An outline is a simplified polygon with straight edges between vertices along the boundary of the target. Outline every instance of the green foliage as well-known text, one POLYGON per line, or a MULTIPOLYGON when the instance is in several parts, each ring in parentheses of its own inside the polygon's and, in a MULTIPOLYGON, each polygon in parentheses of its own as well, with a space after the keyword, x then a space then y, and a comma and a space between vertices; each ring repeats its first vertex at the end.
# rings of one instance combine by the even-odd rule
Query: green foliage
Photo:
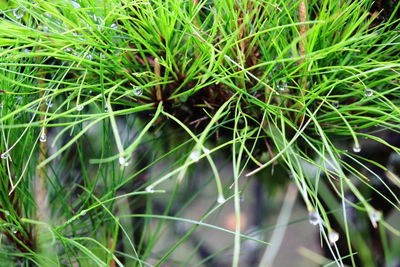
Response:
POLYGON ((348 207, 354 208, 360 218, 370 218, 363 230, 378 226, 384 247, 382 256, 387 263, 395 260, 396 248, 386 241, 388 233, 396 236, 400 234, 387 222, 371 196, 373 191, 386 200, 385 205, 399 211, 398 178, 395 170, 364 153, 370 141, 388 153, 399 154, 399 147, 393 142, 399 130, 400 40, 398 21, 393 14, 383 23, 377 23, 371 11, 372 1, 307 1, 308 22, 300 22, 298 16, 299 0, 286 5, 284 1, 130 1, 126 0, 28 1, 1 1, 0 33, 1 151, 0 173, 1 183, 0 217, 3 239, 0 256, 4 262, 50 266, 159 265, 165 262, 176 264, 171 256, 180 245, 188 241, 199 226, 227 232, 234 236, 232 265, 239 265, 242 241, 249 239, 266 243, 241 232, 240 223, 231 232, 206 221, 229 201, 234 203, 237 222, 240 222, 240 199, 248 179, 259 179, 274 191, 278 191, 287 184, 289 175, 320 229, 321 239, 328 244, 336 264, 343 265, 343 259, 349 259, 352 265, 374 266, 372 239, 348 219, 348 207), (182 214, 209 183, 216 185, 215 201, 198 220, 185 219, 182 214), (176 221, 193 225, 166 251, 154 252, 166 225, 173 225, 176 221), (213 172, 211 177, 201 177, 193 170, 202 163, 213 172), (222 164, 231 166, 233 176, 228 179, 221 177, 222 164), (348 251, 343 254, 336 244, 335 236, 338 231, 348 251), (35 183, 45 172, 45 192, 35 183), (302 40, 298 29, 301 24, 307 25, 306 38, 302 40), (298 52, 299 42, 305 42, 306 56, 298 52), (158 201, 164 204, 161 211, 153 204, 158 201), (189 195, 193 183, 200 184, 189 195), (44 202, 39 201, 41 194, 46 196, 44 202), (41 217, 41 206, 47 216, 41 217))

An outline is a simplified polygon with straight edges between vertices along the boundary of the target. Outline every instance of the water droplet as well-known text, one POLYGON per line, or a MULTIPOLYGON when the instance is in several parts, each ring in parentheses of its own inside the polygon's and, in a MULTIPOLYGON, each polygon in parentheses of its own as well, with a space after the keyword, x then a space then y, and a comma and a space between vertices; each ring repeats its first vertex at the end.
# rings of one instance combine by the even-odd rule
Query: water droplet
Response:
POLYGON ((71 5, 72 5, 74 9, 78 9, 81 8, 80 4, 74 1, 71 1, 71 5))
POLYGON ((339 102, 337 101, 333 101, 332 104, 333 107, 335 108, 339 108, 339 102))
POLYGON ((0 159, 7 159, 9 157, 9 153, 7 152, 3 153, 2 153, 0 157, 2 158, 0 159))
POLYGON ((320 218, 317 212, 315 211, 311 211, 309 214, 309 223, 313 225, 318 225, 320 222, 320 218))
POLYGON ((104 110, 107 114, 109 112, 109 108, 107 102, 104 106, 104 110))
POLYGON ((281 91, 285 91, 287 88, 287 83, 281 83, 279 84, 278 85, 278 90, 281 91))
POLYGON ((10 212, 7 210, 5 210, 4 213, 6 217, 10 216, 10 212))
POLYGON ((203 148, 203 152, 206 154, 210 153, 210 150, 207 148, 203 148))
POLYGON ((94 57, 90 54, 87 54, 86 57, 87 59, 92 60, 93 58, 94 57))
POLYGON ((361 147, 357 144, 353 146, 353 150, 356 154, 357 153, 361 152, 361 147))
POLYGON ((80 212, 80 216, 82 216, 86 215, 87 211, 88 210, 83 210, 80 212))
POLYGON ((15 228, 12 228, 12 232, 15 234, 19 231, 15 228))
POLYGON ((67 52, 71 52, 74 50, 71 48, 65 48, 64 51, 67 52))
POLYGON ((47 98, 45 102, 46 106, 50 108, 53 107, 53 104, 50 99, 47 98))
POLYGON ((189 157, 190 157, 190 159, 196 162, 199 161, 200 153, 200 151, 199 150, 196 150, 192 151, 192 152, 189 157))
POLYGON ((225 198, 223 195, 219 195, 217 199, 217 202, 221 204, 225 202, 226 199, 225 198))
POLYGON ((149 185, 146 189, 147 192, 152 193, 154 192, 154 188, 150 186, 149 185))
POLYGON ((128 163, 124 157, 119 157, 119 161, 120 165, 124 166, 128 166, 129 165, 129 161, 128 163))
POLYGON ((85 106, 79 104, 75 107, 77 107, 77 111, 82 111, 84 107, 85 106))
POLYGON ((47 13, 44 14, 44 15, 49 18, 52 19, 53 19, 53 16, 51 14, 47 13))
POLYGON ((43 131, 40 136, 40 142, 46 142, 47 140, 47 136, 45 132, 43 131))
POLYGON ((371 218, 374 223, 379 222, 382 218, 382 213, 380 211, 374 210, 373 210, 371 214, 371 218))
POLYGON ((339 235, 336 231, 332 231, 331 233, 330 231, 328 238, 330 243, 332 244, 336 243, 339 239, 339 235))
POLYGON ((369 97, 373 95, 373 90, 368 88, 366 89, 365 90, 365 96, 369 97))
POLYGON ((25 9, 21 7, 17 7, 19 8, 14 9, 13 14, 16 19, 20 19, 24 16, 25 12, 25 9))
POLYGON ((141 96, 143 94, 143 90, 141 88, 135 87, 134 88, 134 92, 133 90, 134 95, 139 96, 141 96))
POLYGON ((110 25, 110 29, 111 28, 115 30, 118 30, 118 25, 114 23, 110 25))
POLYGON ((91 15, 87 15, 93 19, 93 23, 94 22, 97 24, 99 21, 98 17, 94 14, 89 14, 91 15))

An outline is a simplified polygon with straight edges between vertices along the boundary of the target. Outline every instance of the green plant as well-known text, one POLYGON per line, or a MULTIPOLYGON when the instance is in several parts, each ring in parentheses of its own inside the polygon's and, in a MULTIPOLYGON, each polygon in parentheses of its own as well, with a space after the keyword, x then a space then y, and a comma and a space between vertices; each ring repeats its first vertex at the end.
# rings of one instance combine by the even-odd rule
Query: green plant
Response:
MULTIPOLYGON (((386 165, 389 153, 398 154, 400 61, 397 56, 400 52, 397 13, 399 6, 394 4, 384 23, 377 23, 377 14, 370 12, 373 1, 298 1, 289 5, 283 1, 134 1, 116 0, 48 1, 0 1, 2 12, 0 21, 1 137, 1 231, 6 238, 0 251, 6 265, 18 261, 25 265, 135 266, 158 265, 168 261, 174 264, 171 254, 182 244, 191 240, 192 234, 200 225, 234 235, 232 265, 239 266, 241 243, 248 239, 266 243, 241 232, 241 196, 249 179, 266 179, 269 188, 285 187, 289 174, 307 208, 312 223, 319 225, 322 240, 327 243, 336 264, 343 265, 346 259, 353 265, 373 266, 382 262, 394 262, 397 248, 386 240, 388 233, 397 237, 400 233, 386 221, 380 209, 398 209, 399 180, 395 169, 386 165), (198 220, 190 220, 180 216, 209 183, 215 183, 215 200, 198 220), (167 225, 175 221, 193 224, 168 250, 155 254, 154 250, 167 225), (236 223, 234 231, 227 230, 206 221, 230 200, 234 203, 236 223), (360 227, 348 220, 349 210, 356 210, 360 218, 369 218, 371 225, 378 229, 383 251, 374 259, 369 226, 360 227), (380 159, 366 154, 368 143, 380 144, 386 155, 380 159), (201 177, 193 170, 204 161, 210 167, 211 178, 201 177), (232 164, 232 177, 228 180, 220 176, 221 164, 232 164), (385 201, 384 208, 377 208, 372 191, 385 201), (337 238, 346 244, 338 247, 337 238), (164 204, 157 209, 155 202, 164 204)), ((204 262, 213 260, 213 253, 204 262)))

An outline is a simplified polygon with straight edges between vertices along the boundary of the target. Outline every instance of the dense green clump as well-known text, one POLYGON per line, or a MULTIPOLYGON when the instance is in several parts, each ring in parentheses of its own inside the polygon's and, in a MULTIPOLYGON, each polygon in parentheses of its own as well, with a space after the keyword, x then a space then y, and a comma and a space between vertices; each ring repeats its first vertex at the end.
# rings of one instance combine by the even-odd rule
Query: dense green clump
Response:
MULTIPOLYGON (((396 261, 397 242, 390 243, 387 236, 398 236, 400 232, 387 222, 386 215, 399 207, 398 155, 400 144, 399 126, 400 44, 397 0, 387 5, 364 0, 350 1, 297 1, 286 5, 284 1, 127 1, 123 0, 29 1, 0 1, 0 85, 1 103, 0 164, 1 192, 0 209, 1 231, 4 236, 0 256, 8 264, 53 266, 77 264, 81 266, 108 265, 140 266, 150 264, 216 264, 224 250, 206 254, 201 242, 197 242, 192 251, 199 259, 178 258, 175 253, 182 243, 192 241, 199 225, 233 235, 232 266, 239 266, 244 241, 265 242, 242 233, 240 225, 241 205, 240 199, 250 179, 257 179, 275 193, 290 184, 288 192, 302 196, 312 224, 317 225, 335 263, 368 266, 396 261), (215 185, 214 202, 195 220, 186 219, 184 215, 191 205, 210 183, 215 185), (236 222, 234 231, 215 226, 209 218, 231 200, 234 206, 236 222), (162 250, 157 248, 164 233, 164 226, 174 226, 178 222, 193 225, 162 250), (221 169, 230 165, 231 177, 226 178, 221 169), (195 171, 195 166, 209 170, 211 175, 195 171), (372 242, 379 242, 378 249, 371 246, 372 242)), ((268 256, 257 258, 260 264, 266 264, 268 256)))

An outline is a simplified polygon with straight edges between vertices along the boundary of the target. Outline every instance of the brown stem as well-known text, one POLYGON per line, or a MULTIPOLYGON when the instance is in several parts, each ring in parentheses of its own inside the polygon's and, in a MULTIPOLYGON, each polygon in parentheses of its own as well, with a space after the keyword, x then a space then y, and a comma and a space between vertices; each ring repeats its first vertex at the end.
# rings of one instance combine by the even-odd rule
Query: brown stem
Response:
MULTIPOLYGON (((37 206, 37 218, 40 220, 47 220, 48 206, 47 196, 46 183, 46 171, 45 166, 37 169, 35 182, 36 182, 35 198, 37 206)), ((43 142, 39 141, 39 164, 43 162, 46 158, 47 152, 47 142, 43 142)), ((45 114, 46 112, 46 107, 45 102, 43 100, 39 110, 43 113, 40 116, 40 121, 44 121, 46 118, 45 114)), ((47 128, 43 127, 41 130, 40 135, 47 136, 47 128)), ((40 92, 39 97, 43 98, 45 90, 40 92)))
MULTIPOLYGON (((299 32, 300 36, 298 46, 298 52, 300 57, 299 64, 300 65, 301 65, 305 62, 306 50, 306 41, 307 27, 305 23, 307 20, 307 11, 306 0, 302 0, 300 4, 298 9, 299 21, 301 23, 299 26, 299 32)), ((302 88, 301 94, 307 90, 307 80, 305 76, 305 70, 303 69, 300 74, 302 74, 299 79, 298 83, 301 85, 301 90, 302 88)), ((303 122, 304 122, 305 117, 302 113, 298 121, 298 125, 299 125, 303 122)), ((297 109, 302 109, 302 105, 297 107, 299 108, 297 109)))
MULTIPOLYGON (((305 63, 304 62, 304 58, 306 54, 305 44, 306 40, 306 35, 307 29, 306 24, 300 24, 299 27, 300 38, 298 46, 299 53, 300 57, 302 57, 299 62, 299 64, 305 63)), ((300 3, 298 10, 299 18, 299 22, 301 23, 305 23, 307 20, 307 18, 306 1, 304 0, 300 3)))
MULTIPOLYGON (((112 251, 114 251, 115 247, 114 249, 114 240, 112 236, 109 240, 109 249, 112 251)), ((114 258, 111 258, 110 263, 109 261, 109 266, 112 267, 116 267, 116 262, 114 258)))
MULTIPOLYGON (((154 61, 154 69, 156 80, 159 81, 160 79, 160 64, 157 58, 155 58, 154 61)), ((157 83, 156 88, 156 97, 157 101, 161 101, 162 100, 161 87, 159 83, 157 83)))
MULTIPOLYGON (((49 211, 48 196, 46 186, 46 181, 47 177, 46 172, 46 167, 42 167, 36 169, 36 179, 34 179, 35 186, 34 189, 34 196, 36 204, 36 216, 38 220, 44 223, 49 223, 50 217, 49 211)), ((41 114, 40 116, 40 120, 43 124, 40 133, 41 138, 39 145, 39 152, 38 158, 39 164, 43 162, 46 158, 47 152, 47 144, 46 140, 42 140, 43 136, 47 140, 47 131, 45 126, 44 128, 46 117, 46 105, 44 100, 45 92, 44 86, 44 82, 39 82, 39 84, 43 89, 38 96, 42 99, 40 107, 41 114)), ((48 231, 45 226, 39 224, 35 226, 34 233, 37 245, 37 250, 38 250, 47 255, 47 258, 53 258, 56 252, 50 245, 51 241, 49 239, 48 231)))

